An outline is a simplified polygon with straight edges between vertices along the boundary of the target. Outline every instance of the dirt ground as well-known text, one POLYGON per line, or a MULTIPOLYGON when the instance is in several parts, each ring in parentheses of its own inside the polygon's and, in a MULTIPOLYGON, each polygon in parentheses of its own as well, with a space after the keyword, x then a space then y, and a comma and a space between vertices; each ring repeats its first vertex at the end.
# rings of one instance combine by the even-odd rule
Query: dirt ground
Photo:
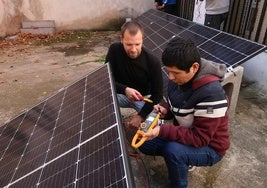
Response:
MULTIPOLYGON (((0 125, 4 124, 6 121, 50 96, 61 88, 72 83, 90 72, 102 64, 109 45, 114 41, 119 40, 119 32, 107 31, 109 32, 92 32, 87 36, 81 35, 73 35, 75 40, 67 41, 61 40, 46 44, 34 44, 34 39, 30 42, 23 44, 10 45, 5 45, 0 48, 0 125)), ((189 187, 202 188, 210 187, 227 188, 243 188, 247 187, 264 188, 267 184, 267 99, 266 94, 260 92, 255 84, 243 85, 241 88, 235 116, 230 121, 229 127, 231 136, 231 146, 223 160, 212 167, 199 167, 189 173, 189 187)), ((163 188, 167 187, 167 180, 168 176, 164 162, 160 157, 153 157, 141 155, 143 161, 150 176, 150 183, 152 188, 163 188)), ((144 174, 144 169, 140 169, 136 163, 142 162, 139 158, 137 161, 133 160, 133 172, 137 186, 135 187, 145 187, 145 182, 140 178, 140 174, 144 174)))

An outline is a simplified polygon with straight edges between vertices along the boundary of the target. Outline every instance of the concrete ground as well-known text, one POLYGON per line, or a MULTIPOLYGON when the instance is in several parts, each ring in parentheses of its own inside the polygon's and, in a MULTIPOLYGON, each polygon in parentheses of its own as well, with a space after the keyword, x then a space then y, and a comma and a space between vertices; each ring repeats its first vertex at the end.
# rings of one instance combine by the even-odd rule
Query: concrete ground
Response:
MULTIPOLYGON (((101 65, 104 57, 111 42, 119 40, 118 32, 95 32, 88 35, 80 34, 73 34, 74 40, 61 40, 62 38, 67 39, 64 35, 56 41, 44 45, 36 44, 37 38, 30 39, 30 42, 18 43, 11 41, 4 44, 0 45, 0 125, 11 118, 41 101, 50 96, 61 88, 72 83, 101 65)), ((223 160, 212 167, 199 167, 189 173, 189 187, 196 188, 230 188, 248 188, 252 187, 259 188, 264 188, 267 184, 267 95, 263 92, 254 84, 243 84, 241 88, 235 115, 230 121, 229 126, 231 138, 231 146, 223 160)), ((134 178, 137 187, 166 188, 168 183, 168 174, 163 160, 159 157, 144 156, 140 153, 139 158, 130 156, 134 178)), ((127 130, 127 137, 130 142, 134 130, 127 130)), ((135 112, 129 111, 123 111, 125 118, 135 112)), ((129 145, 129 154, 134 152, 129 145)))

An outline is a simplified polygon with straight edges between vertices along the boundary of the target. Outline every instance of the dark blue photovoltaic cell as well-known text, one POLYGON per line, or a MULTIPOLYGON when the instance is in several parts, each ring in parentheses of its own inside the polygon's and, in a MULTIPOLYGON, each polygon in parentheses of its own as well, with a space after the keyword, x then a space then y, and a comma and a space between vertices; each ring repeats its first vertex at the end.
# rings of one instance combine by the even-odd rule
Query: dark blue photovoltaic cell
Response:
POLYGON ((157 33, 165 39, 165 41, 163 43, 167 40, 171 38, 173 35, 174 37, 174 33, 173 32, 168 30, 164 28, 160 29, 157 33))
MULTIPOLYGON (((34 187, 33 185, 37 185, 41 171, 42 170, 38 170, 31 173, 31 174, 14 183, 9 186, 9 188, 25 188, 23 187, 27 188, 34 187)), ((34 186, 36 187, 38 186, 34 186)))
MULTIPOLYGON (((199 50, 201 57, 206 58, 204 59, 208 59, 215 62, 224 64, 226 62, 224 62, 220 59, 214 56, 213 56, 205 51, 204 51, 201 49, 199 49, 199 50)), ((231 66, 231 65, 226 63, 227 67, 231 66)))
POLYGON ((144 38, 143 42, 146 44, 145 47, 146 48, 150 50, 152 50, 156 48, 157 48, 157 44, 149 38, 147 37, 145 38, 144 38))
POLYGON ((208 40, 206 39, 200 35, 194 33, 190 31, 185 31, 177 35, 180 36, 182 38, 190 39, 198 46, 206 42, 208 40))
POLYGON ((172 23, 185 29, 187 29, 191 28, 194 24, 194 23, 184 19, 178 17, 174 17, 176 18, 172 21, 172 23))
POLYGON ((178 25, 173 23, 169 23, 165 28, 166 29, 172 33, 174 34, 171 36, 174 36, 183 32, 184 30, 184 28, 178 25))
POLYGON ((166 46, 166 44, 161 46, 160 46, 157 48, 151 51, 160 61, 161 59, 161 55, 163 51, 163 50, 166 46))
POLYGON ((195 33, 199 35, 200 36, 204 37, 206 39, 210 39, 215 36, 221 33, 222 32, 211 28, 206 27, 202 27, 204 26, 198 24, 194 24, 190 29, 190 31, 195 33))
POLYGON ((159 43, 155 43, 156 45, 155 44, 156 48, 158 45, 156 44, 162 44, 167 40, 164 38, 160 35, 159 35, 158 31, 157 33, 153 33, 152 36, 151 34, 149 38, 153 41, 157 41, 159 43))
POLYGON ((151 29, 152 28, 146 27, 145 26, 144 31, 146 34, 146 35, 150 35, 155 32, 151 29))
POLYGON ((155 22, 151 22, 149 25, 149 27, 150 27, 152 31, 156 32, 162 28, 159 24, 155 22))
POLYGON ((133 182, 128 159, 120 117, 115 111, 119 111, 116 100, 109 64, 106 64, 97 70, 69 86, 63 89, 56 94, 37 105, 0 127, 0 187, 8 186, 13 188, 30 187, 46 188, 51 187, 61 188, 74 187, 112 187, 117 188, 126 187, 124 188, 133 187, 133 182))
POLYGON ((225 33, 220 33, 219 35, 215 36, 212 40, 226 46, 227 47, 237 51, 241 53, 242 53, 247 56, 256 52, 262 48, 263 46, 258 44, 251 41, 246 40, 244 39, 238 38, 232 35, 225 33))
POLYGON ((162 27, 164 28, 164 27, 170 23, 169 20, 159 18, 158 16, 153 16, 156 18, 154 19, 152 18, 154 21, 156 23, 162 27))
MULTIPOLYGON (((236 63, 237 62, 239 62, 246 58, 247 57, 239 52, 237 52, 233 53, 233 50, 229 48, 226 48, 220 44, 210 40, 211 41, 208 41, 199 46, 199 48, 200 48, 206 52, 206 53, 211 54, 212 54, 212 56, 216 57, 226 64, 226 65, 228 64, 232 65, 236 63)), ((206 58, 208 57, 204 57, 202 58, 206 58)))
POLYGON ((219 30, 213 29, 197 23, 167 14, 161 11, 154 9, 152 9, 136 18, 144 28, 145 32, 144 46, 146 47, 160 59, 161 59, 161 55, 164 49, 162 46, 166 46, 166 43, 174 36, 179 36, 185 38, 189 38, 193 40, 199 48, 202 57, 219 63, 224 63, 228 67, 235 67, 241 64, 247 60, 262 52, 266 49, 266 46, 229 34, 219 30))
POLYGON ((106 187, 111 184, 117 185, 117 180, 124 179, 125 173, 122 166, 124 165, 120 164, 121 158, 119 142, 121 142, 117 139, 110 139, 113 138, 118 138, 119 136, 117 131, 114 127, 107 132, 103 133, 103 135, 94 138, 85 144, 81 148, 79 168, 80 178, 78 182, 79 187, 106 187), (108 173, 110 176, 103 176, 104 173, 108 173), (111 164, 110 161, 116 162, 111 164))
POLYGON ((38 183, 40 188, 57 187, 63 187, 66 185, 72 184, 75 180, 77 178, 76 176, 77 164, 76 162, 78 158, 78 149, 71 151, 59 158, 54 160, 43 168, 41 174, 40 178, 38 183))

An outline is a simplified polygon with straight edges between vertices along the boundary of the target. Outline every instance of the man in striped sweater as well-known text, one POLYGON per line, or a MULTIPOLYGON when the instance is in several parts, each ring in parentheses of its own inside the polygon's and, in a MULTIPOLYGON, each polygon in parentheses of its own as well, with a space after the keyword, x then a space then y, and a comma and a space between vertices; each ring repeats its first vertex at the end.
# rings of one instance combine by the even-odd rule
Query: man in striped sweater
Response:
POLYGON ((189 166, 210 166, 220 161, 225 154, 230 145, 228 129, 228 115, 227 111, 228 107, 227 97, 220 83, 226 72, 226 66, 223 64, 218 64, 201 58, 198 50, 195 44, 190 40, 174 37, 168 44, 162 55, 162 61, 168 73, 169 80, 168 91, 168 95, 167 104, 154 105, 154 110, 160 113, 162 118, 174 117, 174 125, 164 124, 157 126, 150 132, 143 134, 150 139, 140 147, 140 151, 148 155, 156 155, 164 157, 168 169, 170 182, 170 187, 187 187, 188 183, 187 179, 189 166))

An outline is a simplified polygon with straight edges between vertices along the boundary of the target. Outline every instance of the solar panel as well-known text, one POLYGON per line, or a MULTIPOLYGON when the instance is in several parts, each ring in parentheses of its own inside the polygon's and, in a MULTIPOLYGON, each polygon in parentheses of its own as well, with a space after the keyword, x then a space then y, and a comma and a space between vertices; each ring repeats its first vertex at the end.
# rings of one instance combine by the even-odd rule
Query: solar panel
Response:
POLYGON ((133 187, 133 180, 126 148, 124 141, 124 133, 114 88, 109 66, 110 65, 106 64, 69 86, 65 87, 49 98, 6 123, 0 127, 0 187, 32 187, 81 188, 89 187, 91 188, 114 187, 122 188, 133 187))
POLYGON ((262 52, 266 49, 266 46, 261 44, 257 43, 226 33, 222 31, 207 27, 203 25, 171 15, 161 11, 155 9, 151 9, 143 14, 136 18, 144 28, 145 35, 144 42, 144 46, 148 49, 160 59, 162 53, 170 39, 175 36, 179 36, 185 38, 189 38, 193 40, 198 47, 202 57, 206 59, 211 60, 218 63, 224 63, 230 70, 239 65, 240 65, 247 60, 262 52))

